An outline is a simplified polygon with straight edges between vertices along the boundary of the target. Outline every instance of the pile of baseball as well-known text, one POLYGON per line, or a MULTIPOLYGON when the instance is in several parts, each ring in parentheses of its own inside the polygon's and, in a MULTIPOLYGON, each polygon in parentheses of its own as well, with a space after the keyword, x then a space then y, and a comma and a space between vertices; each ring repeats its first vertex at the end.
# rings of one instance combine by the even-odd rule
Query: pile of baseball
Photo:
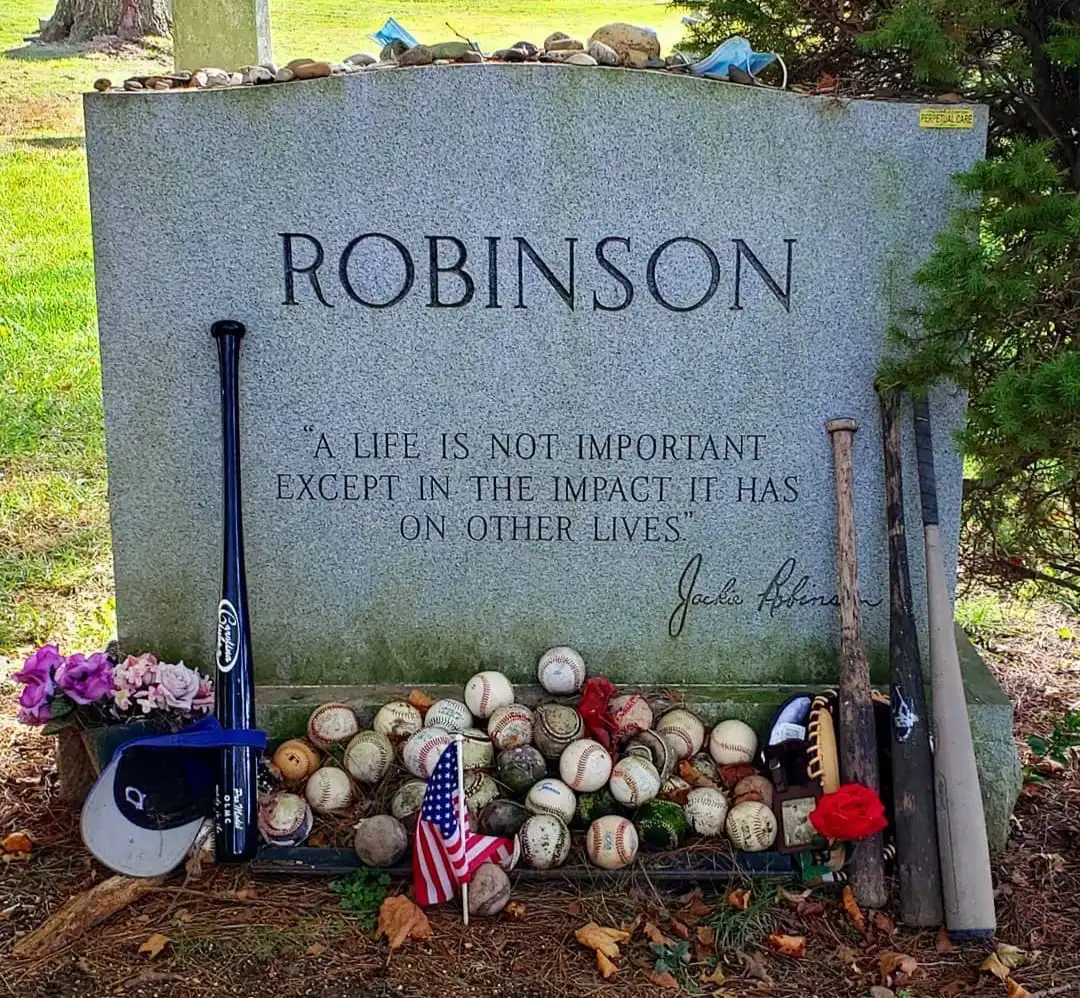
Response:
MULTIPOLYGON (((347 703, 323 703, 311 714, 305 738, 283 742, 273 754, 271 771, 289 787, 261 799, 259 826, 268 844, 299 845, 312 833, 313 815, 343 812, 387 780, 399 783, 390 800, 390 813, 362 819, 355 827, 354 847, 363 864, 390 868, 403 859, 431 776, 442 753, 461 734, 466 804, 474 830, 516 841, 508 869, 519 861, 533 869, 550 869, 565 864, 571 850, 571 827, 584 828, 585 855, 595 866, 612 871, 632 864, 640 848, 662 850, 677 849, 690 834, 713 838, 726 837, 737 850, 758 851, 770 848, 777 837, 770 780, 754 769, 758 741, 754 730, 740 720, 724 720, 709 731, 691 711, 648 700, 639 693, 621 693, 608 700, 613 751, 589 737, 575 701, 586 679, 586 664, 575 650, 559 646, 544 653, 537 666, 538 682, 553 698, 531 708, 515 701, 514 687, 503 673, 485 670, 468 680, 462 697, 418 705, 401 699, 384 705, 375 713, 370 730, 361 730, 356 713, 347 703)), ((495 871, 484 874, 491 890, 476 891, 478 914, 499 911, 510 895, 495 871)))

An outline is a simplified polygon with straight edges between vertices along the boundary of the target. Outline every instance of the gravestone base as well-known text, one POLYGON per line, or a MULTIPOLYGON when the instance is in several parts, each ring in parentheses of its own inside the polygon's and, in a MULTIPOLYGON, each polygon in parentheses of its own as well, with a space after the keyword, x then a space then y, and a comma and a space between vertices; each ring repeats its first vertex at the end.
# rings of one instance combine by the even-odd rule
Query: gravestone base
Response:
MULTIPOLYGON (((1021 788, 1021 770, 1012 734, 1013 709, 1003 690, 960 628, 956 629, 991 850, 1002 851, 1008 836, 1011 815, 1021 788)), ((304 734, 309 713, 320 703, 339 700, 360 708, 374 709, 391 700, 405 698, 412 687, 405 685, 359 685, 355 686, 260 686, 257 693, 258 722, 275 740, 304 734)), ((731 717, 741 718, 761 733, 781 703, 794 693, 823 691, 827 686, 766 685, 692 685, 679 686, 689 706, 709 724, 731 717)), ((552 698, 537 685, 515 685, 518 701, 528 705, 552 698)), ((451 697, 461 699, 461 685, 423 684, 423 691, 433 698, 451 697)), ((651 687, 637 685, 633 687, 647 695, 651 687)), ((652 687, 658 692, 672 687, 652 687)))

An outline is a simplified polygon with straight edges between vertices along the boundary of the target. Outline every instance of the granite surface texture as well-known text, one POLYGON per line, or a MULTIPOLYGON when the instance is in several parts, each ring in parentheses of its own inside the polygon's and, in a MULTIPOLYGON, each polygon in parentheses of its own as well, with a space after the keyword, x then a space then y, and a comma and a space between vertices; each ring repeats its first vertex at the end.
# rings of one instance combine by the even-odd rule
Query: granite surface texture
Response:
MULTIPOLYGON (((864 637, 879 680, 884 674, 889 612, 879 422, 872 382, 890 323, 913 299, 909 280, 957 198, 949 178, 983 156, 987 112, 975 107, 973 129, 919 128, 919 105, 812 98, 653 73, 543 65, 484 65, 397 70, 277 86, 163 94, 91 94, 85 98, 120 640, 125 651, 146 648, 202 666, 212 659, 221 547, 219 390, 210 323, 226 316, 248 324, 241 357, 241 429, 247 562, 257 680, 274 684, 457 683, 484 666, 525 678, 546 646, 568 643, 619 683, 827 683, 836 672, 835 509, 827 418, 852 415, 864 637)), ((963 400, 942 389, 932 397, 942 525, 950 564, 955 562, 961 475, 950 435, 962 424, 963 400)), ((904 413, 906 484, 916 607, 923 606, 922 548, 910 413, 904 413)))

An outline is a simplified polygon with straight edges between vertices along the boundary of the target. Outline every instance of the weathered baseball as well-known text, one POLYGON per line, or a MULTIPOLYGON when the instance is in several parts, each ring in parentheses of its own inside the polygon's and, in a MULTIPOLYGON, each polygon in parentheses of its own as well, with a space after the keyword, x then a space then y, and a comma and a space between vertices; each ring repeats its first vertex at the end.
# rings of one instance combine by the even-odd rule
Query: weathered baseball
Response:
POLYGON ((282 743, 274 753, 271 761, 286 782, 300 782, 306 780, 320 764, 320 755, 308 742, 301 739, 292 739, 282 743))
POLYGON ((756 800, 761 802, 772 808, 774 791, 771 781, 765 776, 758 774, 753 774, 738 781, 732 791, 735 802, 739 803, 745 800, 756 800))
POLYGON ((736 848, 745 851, 761 851, 770 848, 776 840, 777 824, 772 810, 762 802, 754 801, 744 801, 731 808, 726 821, 727 836, 736 848))
POLYGON ((612 771, 612 760, 606 749, 596 741, 589 739, 579 739, 568 746, 560 756, 559 765, 561 779, 573 790, 588 792, 598 790, 607 783, 612 771))
POLYGON ((328 813, 348 807, 352 803, 354 795, 352 782, 349 776, 344 770, 331 766, 325 766, 315 771, 309 778, 305 786, 305 796, 313 811, 321 814, 328 813))
POLYGON ((675 709, 663 714, 656 726, 656 731, 661 734, 678 759, 690 758, 700 750, 704 741, 705 729, 700 719, 686 709, 675 709))
POLYGON ((573 818, 576 810, 577 802, 575 794, 563 781, 549 777, 540 780, 531 787, 526 797, 525 806, 531 814, 553 814, 569 824, 573 818))
POLYGON ((681 803, 685 800, 687 795, 692 788, 690 783, 678 775, 671 775, 662 784, 659 796, 664 799, 677 801, 681 803))
POLYGON ((386 775, 393 761, 393 748, 387 736, 375 731, 360 732, 351 739, 344 752, 343 763, 346 769, 357 781, 367 784, 376 784, 386 775))
POLYGON ((637 831, 631 821, 624 817, 616 815, 610 815, 599 818, 591 823, 586 834, 586 850, 589 860, 597 867, 611 870, 624 868, 633 862, 638 850, 639 844, 637 831))
POLYGON ((500 752, 496 760, 496 770, 499 780, 513 792, 520 793, 526 792, 530 787, 547 774, 547 765, 544 759, 533 746, 523 746, 519 748, 500 752))
POLYGON ((373 729, 386 736, 401 739, 406 738, 420 730, 423 725, 423 720, 418 709, 405 701, 393 701, 380 708, 373 719, 373 729))
POLYGON ((518 802, 505 799, 495 799, 482 810, 479 819, 479 829, 483 834, 506 838, 513 838, 530 815, 529 811, 518 802))
POLYGON ((468 728, 463 731, 462 762, 464 771, 488 769, 493 767, 495 760, 495 749, 487 733, 481 729, 475 728, 468 728))
POLYGON ((260 798, 257 819, 260 832, 267 844, 281 846, 299 846, 311 832, 313 821, 311 809, 306 801, 297 794, 282 791, 260 798))
POLYGON ((697 773, 704 778, 716 782, 719 778, 717 765, 708 752, 699 752, 692 757, 689 761, 690 764, 697 773))
POLYGON ((562 865, 568 857, 570 848, 570 833, 565 823, 558 817, 548 814, 530 816, 518 833, 522 858, 526 865, 536 869, 548 869, 562 865))
POLYGON ((455 735, 440 727, 425 727, 409 736, 402 749, 402 759, 406 767, 413 776, 426 780, 430 778, 440 757, 448 746, 453 743, 455 735))
POLYGON ((646 730, 631 737, 625 749, 626 754, 638 755, 652 762, 660 775, 662 781, 667 779, 673 772, 677 759, 675 754, 665 739, 654 730, 646 730))
POLYGON ((429 727, 440 727, 452 732, 465 731, 473 726, 473 717, 466 704, 459 700, 449 698, 438 700, 429 708, 424 718, 424 726, 429 727))
POLYGON ((537 675, 540 683, 547 692, 557 695, 569 695, 578 692, 585 681, 586 671, 584 660, 574 649, 559 646, 549 649, 541 656, 537 668, 537 675))
POLYGON ((534 726, 532 710, 517 703, 496 708, 491 714, 488 723, 488 733, 495 747, 500 751, 532 744, 534 726))
POLYGON ((471 814, 477 815, 490 803, 500 795, 498 786, 492 777, 483 772, 475 771, 465 775, 464 787, 467 807, 471 814))
POLYGON ((408 824, 418 815, 422 807, 427 788, 427 782, 415 778, 404 783, 395 792, 391 800, 391 814, 401 822, 408 824))
POLYGON ((507 873, 494 863, 486 862, 477 869, 469 883, 468 904, 470 914, 477 916, 492 916, 498 914, 506 907, 511 895, 510 881, 507 873))
POLYGON ((631 693, 612 697, 608 702, 608 709, 616 725, 615 734, 617 741, 622 742, 641 732, 653 728, 653 713, 647 701, 639 694, 631 693))
POLYGON ((378 815, 359 821, 355 827, 354 848, 358 857, 366 866, 380 868, 391 867, 403 857, 408 848, 408 836, 401 821, 388 815, 378 815))
POLYGON ((583 720, 577 710, 569 705, 547 702, 537 706, 533 713, 533 743, 545 758, 557 759, 570 743, 580 738, 584 732, 583 720))
POLYGON ((723 833, 729 809, 727 798, 721 790, 710 788, 698 788, 689 792, 684 808, 689 823, 693 831, 702 836, 719 836, 723 833))
POLYGON ((652 763, 640 757, 631 755, 621 759, 614 764, 608 784, 611 793, 619 803, 636 807, 655 797, 660 792, 661 782, 659 774, 652 763))
POLYGON ((710 755, 721 766, 752 762, 758 743, 756 734, 752 728, 744 722, 736 719, 730 719, 717 724, 710 735, 709 746, 710 755))
POLYGON ((512 685, 505 675, 496 671, 483 671, 473 676, 465 686, 465 702, 472 713, 478 717, 486 719, 499 707, 508 705, 514 702, 514 691, 512 685))
POLYGON ((329 702, 317 706, 310 716, 307 727, 307 735, 310 741, 320 748, 327 749, 333 745, 345 743, 358 731, 359 727, 355 714, 348 705, 338 702, 329 702))

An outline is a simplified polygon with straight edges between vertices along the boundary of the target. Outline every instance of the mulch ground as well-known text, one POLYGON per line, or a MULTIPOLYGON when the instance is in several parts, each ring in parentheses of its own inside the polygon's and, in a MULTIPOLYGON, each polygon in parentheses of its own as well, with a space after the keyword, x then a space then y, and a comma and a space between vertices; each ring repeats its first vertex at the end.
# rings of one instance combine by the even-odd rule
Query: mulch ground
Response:
MULTIPOLYGON (((845 909, 838 888, 786 892, 751 884, 752 897, 775 895, 775 902, 742 913, 731 907, 723 887, 659 889, 643 874, 629 889, 582 889, 564 882, 516 887, 517 916, 475 921, 467 929, 452 907, 430 911, 431 937, 392 952, 341 905, 326 881, 291 877, 252 877, 249 871, 208 868, 198 875, 174 878, 48 958, 32 962, 11 959, 11 945, 76 894, 109 875, 89 858, 78 837, 78 813, 60 801, 50 741, 9 721, 11 696, 0 697, 0 836, 24 830, 34 843, 29 857, 0 864, 0 993, 22 998, 115 995, 193 998, 211 995, 285 998, 355 996, 542 998, 561 996, 709 995, 718 998, 763 994, 826 998, 872 994, 879 998, 1080 995, 1080 770, 1075 763, 1026 786, 1015 813, 1011 840, 995 866, 1000 941, 1026 952, 1007 982, 979 968, 995 944, 949 947, 932 931, 914 932, 894 924, 895 906, 877 915, 868 911, 862 932, 845 909), (574 931, 588 922, 633 929, 609 981, 601 978, 592 952, 575 941, 574 931), (685 940, 689 963, 676 963, 673 981, 650 977, 658 952, 650 937, 669 952, 685 940), (781 956, 767 938, 772 932, 806 940, 805 956, 781 956), (156 933, 169 939, 154 958, 138 948, 156 933)), ((1076 623, 1053 609, 989 643, 983 650, 1017 707, 1016 733, 1025 763, 1035 764, 1022 739, 1048 729, 1054 718, 1080 702, 1080 641, 1063 639, 1058 628, 1076 623)))

